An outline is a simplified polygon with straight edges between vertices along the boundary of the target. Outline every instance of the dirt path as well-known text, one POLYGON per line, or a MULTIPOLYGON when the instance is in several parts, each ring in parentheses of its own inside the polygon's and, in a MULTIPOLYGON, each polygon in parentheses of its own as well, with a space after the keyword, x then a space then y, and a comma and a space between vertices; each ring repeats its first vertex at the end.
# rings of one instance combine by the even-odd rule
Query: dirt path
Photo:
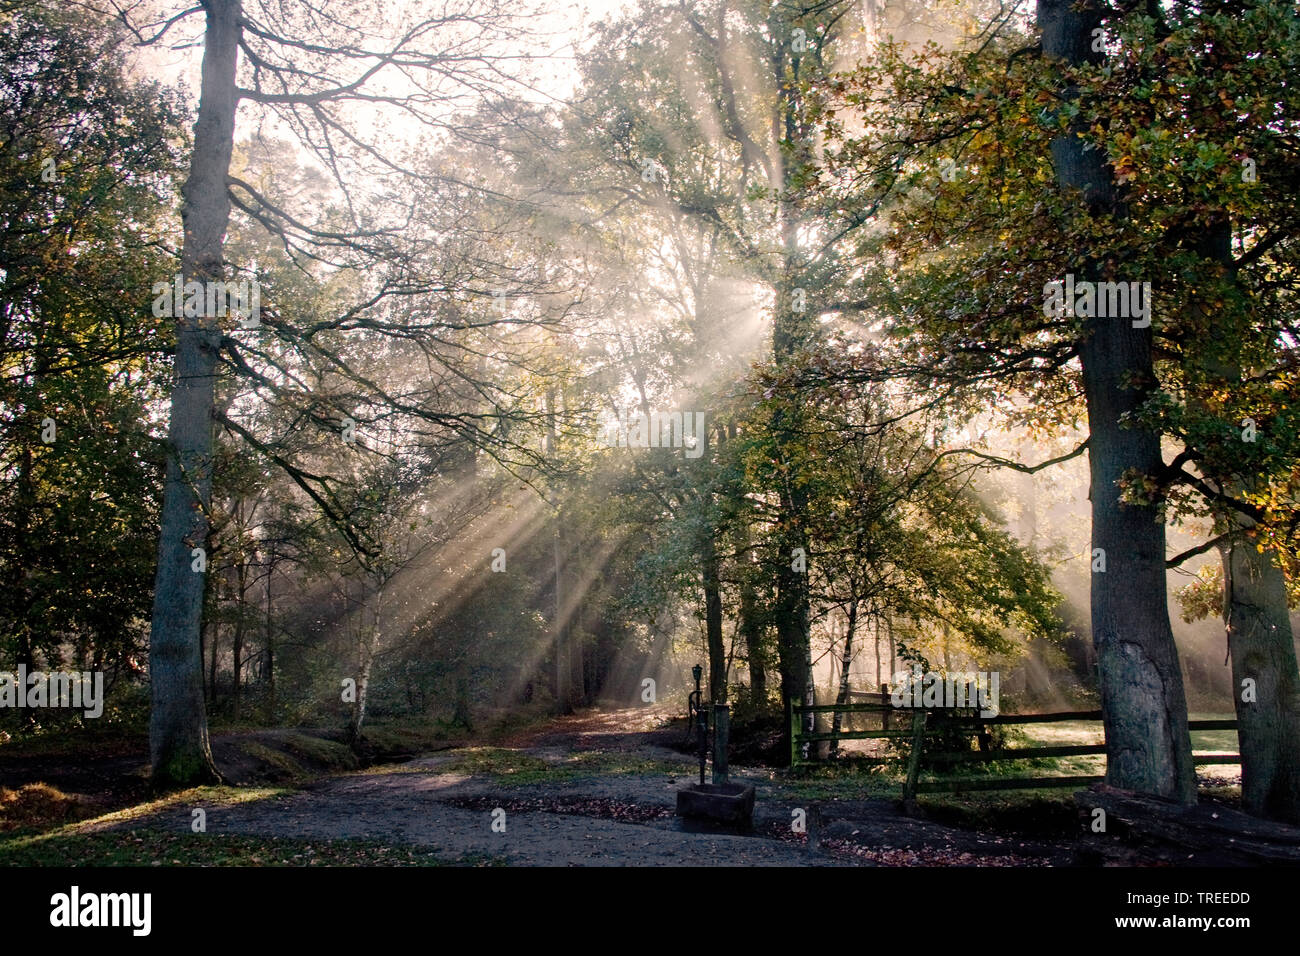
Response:
MULTIPOLYGON (((474 762, 486 752, 460 748, 422 757, 399 765, 334 776, 285 797, 207 810, 207 832, 328 840, 361 838, 421 847, 451 861, 478 855, 514 865, 734 865, 851 865, 957 863, 1052 865, 1069 862, 1069 848, 973 833, 903 817, 889 799, 822 804, 813 840, 791 830, 792 811, 798 802, 783 796, 766 771, 738 770, 734 775, 759 786, 754 835, 689 832, 674 812, 676 791, 698 772, 690 757, 669 746, 681 732, 656 729, 664 715, 649 709, 585 712, 506 739, 490 756, 517 758, 531 773, 493 765, 494 772, 477 772, 474 762)), ((187 832, 193 809, 185 806, 128 824, 187 832)))

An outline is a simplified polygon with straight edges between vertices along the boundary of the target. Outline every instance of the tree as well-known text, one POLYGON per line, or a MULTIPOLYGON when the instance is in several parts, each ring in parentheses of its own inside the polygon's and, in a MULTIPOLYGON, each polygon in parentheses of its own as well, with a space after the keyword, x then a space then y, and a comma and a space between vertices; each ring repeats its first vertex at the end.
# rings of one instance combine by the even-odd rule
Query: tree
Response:
MULTIPOLYGON (((789 364, 818 337, 816 301, 827 298, 846 272, 835 247, 845 236, 821 233, 805 189, 811 157, 811 126, 805 102, 809 83, 831 70, 836 49, 852 25, 854 4, 846 0, 823 3, 781 2, 773 4, 720 0, 704 4, 646 3, 635 16, 603 26, 583 64, 584 92, 573 109, 566 142, 600 172, 582 181, 584 195, 599 208, 595 222, 626 204, 657 214, 664 236, 699 239, 694 302, 699 323, 717 314, 717 301, 698 294, 718 275, 759 288, 773 328, 769 356, 778 365, 789 364)), ((772 525, 764 549, 784 558, 763 563, 775 576, 767 618, 776 634, 784 701, 813 702, 807 577, 793 567, 795 554, 808 551, 803 463, 797 449, 802 431, 802 408, 787 406, 769 423, 779 438, 772 447, 783 465, 771 474, 783 517, 772 525)), ((721 654, 717 612, 707 611, 714 658, 721 654)), ((754 591, 749 589, 747 633, 756 640, 754 591)), ((702 552, 701 568, 712 569, 714 560, 702 552)), ((716 535, 698 538, 706 552, 716 535)))
MULTIPOLYGON (((1164 466, 1158 431, 1129 421, 1141 411, 1155 386, 1152 332, 1125 317, 1093 318, 1085 324, 1079 354, 1089 426, 1093 549, 1105 555, 1107 571, 1092 578, 1092 633, 1097 652, 1107 746, 1107 779, 1115 786, 1195 803, 1195 780, 1182 679, 1168 613, 1165 583, 1165 529, 1156 506, 1123 501, 1122 482, 1128 474, 1158 475, 1164 466)), ((1052 140, 1051 149, 1058 185, 1068 193, 1077 193, 1090 215, 1119 219, 1127 214, 1110 170, 1098 150, 1087 150, 1077 125, 1052 140)), ((1044 57, 1073 65, 1100 60, 1092 32, 1100 27, 1105 11, 1099 4, 1077 9, 1062 0, 1040 0, 1038 11, 1044 57)), ((1086 250, 1081 274, 1089 281, 1130 281, 1126 264, 1109 265, 1086 250)))
MULTIPOLYGON (((1125 69, 1093 78, 1098 115, 1107 116, 1136 217, 1149 223, 1153 262, 1159 262, 1165 327, 1159 342, 1165 391, 1157 423, 1183 445, 1169 484, 1172 511, 1211 519, 1210 539, 1191 554, 1219 547, 1222 565, 1216 606, 1225 620, 1241 755, 1243 807, 1253 815, 1300 821, 1300 680, 1288 610, 1287 569, 1297 552, 1296 464, 1300 459, 1300 431, 1296 424, 1296 359, 1294 263, 1297 187, 1293 178, 1264 173, 1288 162, 1290 134, 1271 117, 1294 112, 1294 34, 1300 22, 1291 4, 1255 3, 1247 11, 1216 2, 1190 10, 1178 6, 1153 19, 1127 18, 1110 26, 1126 54, 1125 69), (1182 76, 1176 90, 1145 97, 1154 77, 1182 76)), ((1192 555, 1171 557, 1171 566, 1192 555)))
POLYGON ((1010 29, 950 58, 929 50, 911 61, 886 48, 880 72, 868 67, 842 85, 833 80, 826 118, 831 138, 844 146, 827 162, 833 190, 852 180, 858 208, 879 209, 890 217, 890 227, 871 250, 888 256, 862 278, 860 302, 845 304, 886 322, 903 349, 858 365, 854 374, 877 380, 904 376, 929 388, 925 403, 961 411, 982 405, 1007 407, 1007 394, 1022 394, 1029 402, 1007 416, 1036 430, 1069 424, 1082 405, 1088 416, 1093 519, 1092 608, 1112 784, 1193 801, 1194 781, 1181 676, 1166 609, 1164 528, 1159 489, 1168 476, 1154 419, 1160 398, 1151 325, 1084 308, 1052 313, 1047 292, 1068 273, 1082 283, 1133 280, 1155 265, 1145 238, 1128 213, 1129 197, 1115 179, 1120 157, 1092 144, 1102 125, 1080 101, 1090 65, 1102 55, 1093 31, 1102 23, 1101 10, 1046 2, 1039 8, 1044 64, 1027 57, 1037 48, 1010 29), (845 104, 861 119, 866 133, 850 137, 834 112, 845 104), (905 262, 907 278, 891 285, 905 262), (897 115, 899 102, 917 105, 897 115))
POLYGON ((95 669, 128 676, 138 674, 149 595, 138 583, 152 574, 162 460, 149 431, 149 410, 168 367, 146 304, 123 302, 124 290, 137 289, 164 258, 156 249, 167 230, 166 199, 175 180, 169 147, 181 137, 179 104, 169 91, 129 79, 124 53, 127 39, 111 22, 29 2, 7 5, 0 15, 0 125, 4 139, 0 162, 0 369, 0 610, 5 650, 28 667, 72 654, 95 669))
MULTIPOLYGON (((376 8, 352 11, 351 27, 313 1, 290 9, 278 3, 206 0, 148 24, 135 21, 132 9, 118 12, 141 43, 159 43, 197 13, 204 17, 202 75, 194 141, 182 194, 181 282, 206 284, 226 280, 224 238, 234 203, 281 238, 287 249, 342 253, 389 263, 387 282, 377 280, 340 326, 397 296, 411 297, 441 289, 393 245, 398 231, 379 214, 361 215, 349 196, 349 174, 368 163, 380 173, 401 179, 411 173, 354 134, 347 104, 388 105, 433 128, 454 129, 449 112, 497 84, 491 47, 509 32, 505 5, 495 2, 442 4, 434 15, 423 18, 415 9, 390 26, 376 8), (343 227, 315 226, 275 205, 248 182, 231 178, 236 113, 242 101, 276 112, 334 176, 345 210, 343 227), (387 24, 388 42, 375 46, 371 25, 387 24), (385 81, 401 76, 401 93, 381 92, 385 81)), ((162 512, 151 641, 152 710, 150 735, 153 776, 158 785, 181 785, 217 778, 208 746, 198 655, 205 564, 195 554, 206 545, 211 491, 215 376, 223 351, 239 366, 236 340, 199 307, 176 317, 176 356, 168 439, 170 449, 162 512)), ((385 327, 409 336, 412 330, 395 322, 385 327)), ((327 499, 317 491, 317 502, 329 510, 327 499)), ((306 341, 322 330, 303 329, 306 341)), ((255 372, 245 360, 240 370, 255 372)), ((300 471, 295 480, 310 484, 300 471)))
MULTIPOLYGON (((941 647, 944 673, 956 673, 955 652, 982 660, 1011 659, 1021 652, 1012 632, 1030 639, 1054 640, 1061 629, 1054 610, 1060 599, 1033 550, 1017 544, 1001 526, 1001 520, 970 487, 975 474, 992 466, 987 461, 965 459, 926 440, 942 422, 909 421, 895 406, 904 404, 876 387, 826 381, 811 387, 807 370, 795 368, 762 379, 767 394, 807 403, 810 425, 805 454, 819 465, 808 485, 810 533, 817 550, 809 556, 810 591, 818 617, 839 610, 845 617, 837 703, 847 703, 858 628, 872 627, 876 635, 877 674, 883 659, 878 638, 888 632, 890 661, 897 652, 929 669, 929 656, 941 647)), ((771 461, 767 430, 750 427, 749 467, 761 468, 771 461)), ((832 335, 823 348, 806 359, 814 366, 855 349, 854 342, 832 335)), ((831 730, 839 731, 841 715, 835 714, 831 730)))

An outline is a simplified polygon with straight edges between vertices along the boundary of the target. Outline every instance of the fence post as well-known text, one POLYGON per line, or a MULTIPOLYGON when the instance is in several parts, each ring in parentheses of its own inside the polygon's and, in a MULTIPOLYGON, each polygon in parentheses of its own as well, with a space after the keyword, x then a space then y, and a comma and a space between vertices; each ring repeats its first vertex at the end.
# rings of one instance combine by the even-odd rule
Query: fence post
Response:
POLYGON ((909 757, 908 773, 903 798, 905 811, 909 811, 914 806, 919 776, 922 746, 926 715, 924 709, 919 707, 913 709, 912 748, 909 757))

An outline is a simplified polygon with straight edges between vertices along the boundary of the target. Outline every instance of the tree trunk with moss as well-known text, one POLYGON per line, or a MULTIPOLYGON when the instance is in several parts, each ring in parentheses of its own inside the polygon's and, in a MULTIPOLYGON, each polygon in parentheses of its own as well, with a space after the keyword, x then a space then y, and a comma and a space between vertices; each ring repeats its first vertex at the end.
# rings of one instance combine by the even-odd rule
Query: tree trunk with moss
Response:
MULTIPOLYGON (((199 650, 206 558, 199 562, 195 549, 207 549, 212 479, 215 372, 222 334, 214 316, 176 317, 176 345, 167 460, 150 648, 151 709, 150 744, 153 782, 160 787, 183 786, 219 780, 209 746, 199 650)), ((199 106, 190 170, 183 188, 181 272, 185 281, 224 281, 223 244, 231 209, 227 188, 237 102, 236 71, 242 16, 240 0, 204 0, 206 23, 199 106)))

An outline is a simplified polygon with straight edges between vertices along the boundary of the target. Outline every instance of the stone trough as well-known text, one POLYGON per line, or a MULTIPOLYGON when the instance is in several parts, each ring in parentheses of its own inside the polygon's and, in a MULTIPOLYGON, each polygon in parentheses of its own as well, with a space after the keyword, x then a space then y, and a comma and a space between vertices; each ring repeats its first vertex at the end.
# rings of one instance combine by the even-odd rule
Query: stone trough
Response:
POLYGON ((691 696, 691 712, 699 730, 700 780, 677 791, 675 812, 687 824, 693 824, 692 829, 703 827, 746 832, 751 830, 756 791, 753 785, 733 783, 728 778, 727 752, 729 733, 729 709, 726 704, 713 705, 714 746, 713 783, 704 783, 707 746, 706 724, 707 718, 705 709, 699 702, 701 696, 699 686, 701 667, 693 668, 697 689, 691 696))
POLYGON ((715 784, 691 784, 677 792, 676 803, 676 815, 690 819, 705 820, 747 830, 751 825, 755 799, 755 788, 751 785, 727 782, 715 784))

